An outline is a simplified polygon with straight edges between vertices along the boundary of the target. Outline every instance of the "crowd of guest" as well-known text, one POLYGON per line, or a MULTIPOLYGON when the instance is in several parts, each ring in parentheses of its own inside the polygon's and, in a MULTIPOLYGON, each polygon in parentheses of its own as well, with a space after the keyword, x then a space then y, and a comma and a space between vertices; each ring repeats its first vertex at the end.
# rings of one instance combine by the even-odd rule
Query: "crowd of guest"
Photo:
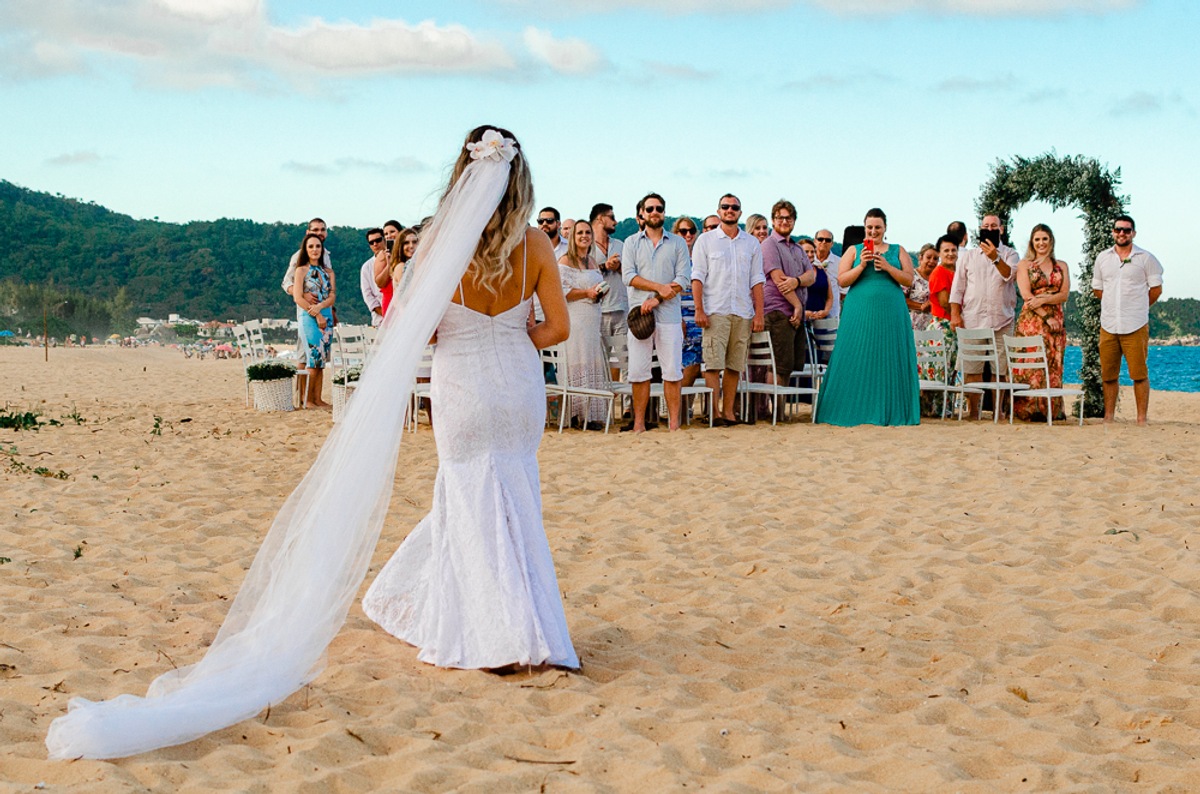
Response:
MULTIPOLYGON (((667 204, 661 194, 649 193, 634 208, 638 231, 622 241, 613 236, 617 223, 612 204, 595 203, 585 220, 563 219, 557 207, 545 206, 535 220, 554 248, 572 326, 560 366, 547 368, 547 375, 572 387, 602 390, 623 379, 631 385, 632 403, 622 428, 639 434, 658 425, 661 417, 672 432, 699 407, 681 397, 703 378, 713 425, 728 426, 754 421, 754 410, 739 414, 737 400, 753 334, 766 332, 775 365, 760 374, 767 383, 783 386, 822 372, 815 421, 838 425, 909 425, 940 413, 941 400, 920 397, 920 382, 966 386, 966 416, 980 416, 986 387, 992 389, 994 418, 1004 418, 1008 371, 1004 336, 1041 338, 1046 369, 1013 369, 1012 380, 1034 391, 1063 388, 1064 311, 1071 283, 1068 263, 1056 258, 1054 233, 1045 223, 1034 226, 1022 256, 1011 245, 998 215, 981 217, 973 245, 966 223, 952 221, 936 242, 922 245, 915 256, 886 238, 887 215, 876 207, 867 212, 862 225, 845 227, 840 254, 834 254, 834 232, 822 226, 810 236, 799 233, 796 206, 783 198, 763 214, 743 216, 740 198, 730 193, 719 198, 714 213, 699 221, 680 215, 667 230, 667 204), (959 328, 989 332, 995 360, 958 355, 959 328), (942 366, 918 370, 914 331, 940 345, 942 366), (828 352, 814 344, 816 327, 828 328, 835 343, 828 352), (661 407, 650 402, 654 382, 660 383, 661 407)), ((1162 267, 1151 253, 1133 245, 1134 220, 1123 214, 1113 224, 1113 245, 1096 259, 1091 287, 1101 302, 1101 362, 1106 421, 1112 421, 1122 358, 1133 380, 1139 422, 1146 422, 1148 399, 1148 310, 1162 292, 1162 267)), ((338 287, 325 242, 326 222, 313 218, 281 284, 296 304, 310 405, 321 406, 322 373, 330 359, 338 287)), ((390 220, 365 234, 371 256, 360 267, 360 293, 377 326, 406 287, 421 231, 390 220)), ((1026 422, 1065 418, 1063 398, 1021 397, 1015 392, 1013 416, 1026 422)), ((608 405, 600 399, 576 397, 561 407, 574 427, 598 429, 606 425, 608 405)), ((536 301, 529 323, 541 321, 536 301)))

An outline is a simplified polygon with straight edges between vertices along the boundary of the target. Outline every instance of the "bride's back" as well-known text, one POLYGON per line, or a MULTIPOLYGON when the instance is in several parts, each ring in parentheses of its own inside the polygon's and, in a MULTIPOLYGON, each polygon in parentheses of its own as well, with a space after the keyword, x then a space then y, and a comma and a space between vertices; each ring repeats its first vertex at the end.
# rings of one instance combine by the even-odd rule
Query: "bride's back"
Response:
POLYGON ((526 239, 513 250, 508 259, 508 276, 491 292, 477 284, 472 271, 468 270, 461 283, 461 291, 456 291, 453 301, 479 313, 494 317, 511 309, 534 293, 541 263, 536 261, 544 254, 538 247, 529 245, 528 237, 531 233, 542 234, 538 229, 526 229, 526 239))

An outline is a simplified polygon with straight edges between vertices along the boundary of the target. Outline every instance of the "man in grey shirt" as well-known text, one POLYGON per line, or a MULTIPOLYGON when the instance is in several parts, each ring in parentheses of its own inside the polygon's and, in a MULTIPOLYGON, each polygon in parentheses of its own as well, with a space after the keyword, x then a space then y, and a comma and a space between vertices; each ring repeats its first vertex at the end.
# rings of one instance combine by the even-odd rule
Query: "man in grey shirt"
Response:
POLYGON ((610 236, 617 226, 612 204, 598 203, 592 207, 589 217, 593 232, 592 258, 599 266, 609 288, 601 302, 601 337, 612 337, 627 333, 626 316, 630 306, 626 287, 622 277, 621 261, 623 246, 622 241, 610 236))
POLYGON ((684 239, 665 231, 665 200, 655 192, 642 199, 645 228, 625 241, 621 266, 624 285, 628 287, 628 301, 644 314, 654 313, 655 327, 653 334, 644 341, 628 334, 629 365, 628 372, 633 392, 634 416, 631 428, 636 434, 646 430, 645 417, 650 395, 651 357, 657 351, 669 417, 669 429, 674 432, 680 428, 683 335, 681 306, 679 295, 690 280, 690 259, 684 239))

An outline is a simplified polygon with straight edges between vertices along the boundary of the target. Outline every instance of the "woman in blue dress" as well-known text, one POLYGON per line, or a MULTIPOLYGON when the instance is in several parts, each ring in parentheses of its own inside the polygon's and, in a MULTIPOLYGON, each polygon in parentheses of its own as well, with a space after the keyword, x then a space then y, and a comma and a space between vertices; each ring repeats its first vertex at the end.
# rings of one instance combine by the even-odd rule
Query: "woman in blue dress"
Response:
POLYGON ((843 253, 839 267, 839 284, 850 289, 843 302, 837 339, 818 400, 817 421, 842 426, 868 425, 919 425, 919 386, 914 339, 903 289, 914 281, 911 257, 901 246, 885 243, 886 215, 877 207, 866 214, 864 244, 850 248, 843 253))
POLYGON ((336 287, 333 270, 325 265, 323 241, 316 234, 307 234, 302 242, 292 291, 295 302, 299 308, 300 332, 304 345, 308 372, 306 404, 315 407, 331 407, 321 399, 323 384, 323 370, 330 357, 334 321, 332 308, 336 298, 336 287))

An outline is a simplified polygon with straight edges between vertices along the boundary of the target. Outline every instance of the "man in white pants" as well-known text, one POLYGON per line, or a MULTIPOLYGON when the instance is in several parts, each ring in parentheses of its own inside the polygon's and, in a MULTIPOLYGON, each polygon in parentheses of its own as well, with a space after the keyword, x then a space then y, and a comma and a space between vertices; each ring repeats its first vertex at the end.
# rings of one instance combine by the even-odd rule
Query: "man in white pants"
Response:
POLYGON ((679 237, 664 230, 665 200, 657 193, 650 193, 643 200, 644 229, 625 240, 621 260, 623 283, 628 289, 629 304, 645 314, 654 313, 655 327, 653 334, 645 340, 639 340, 631 332, 628 336, 629 378, 633 391, 634 415, 632 424, 624 428, 640 434, 646 430, 646 411, 649 403, 652 354, 657 351, 669 416, 669 430, 676 431, 680 426, 683 334, 681 304, 678 296, 690 279, 690 260, 686 243, 679 237))

